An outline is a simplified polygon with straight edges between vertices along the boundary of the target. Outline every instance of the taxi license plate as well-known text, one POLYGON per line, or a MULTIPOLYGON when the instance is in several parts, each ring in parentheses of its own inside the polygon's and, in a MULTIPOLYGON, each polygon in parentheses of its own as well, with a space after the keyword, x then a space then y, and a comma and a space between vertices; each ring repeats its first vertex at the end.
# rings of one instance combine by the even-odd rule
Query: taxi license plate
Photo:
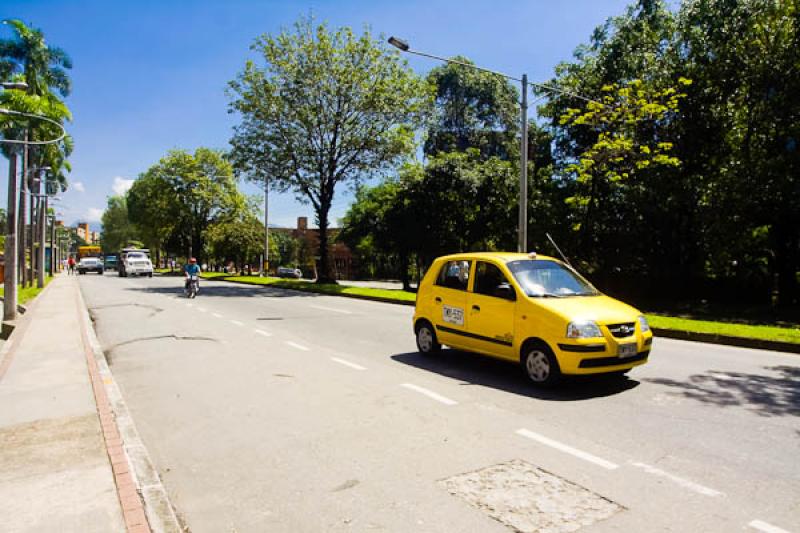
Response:
POLYGON ((618 357, 623 358, 634 357, 637 353, 637 346, 634 342, 630 344, 623 344, 619 345, 618 350, 618 357))

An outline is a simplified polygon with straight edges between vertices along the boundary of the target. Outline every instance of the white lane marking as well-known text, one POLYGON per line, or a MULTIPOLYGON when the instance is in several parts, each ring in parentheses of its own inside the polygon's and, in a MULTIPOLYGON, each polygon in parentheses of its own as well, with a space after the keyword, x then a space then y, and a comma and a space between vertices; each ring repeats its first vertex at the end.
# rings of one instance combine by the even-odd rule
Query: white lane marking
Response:
POLYGON ((405 383, 401 385, 401 386, 420 393, 442 403, 446 405, 457 405, 458 402, 441 395, 425 388, 413 384, 405 383))
POLYGON ((285 341, 287 345, 291 346, 297 349, 305 351, 309 351, 310 350, 308 347, 295 343, 291 341, 285 341))
POLYGON ((190 308, 194 306, 193 305, 192 303, 186 303, 186 306, 190 308))
POLYGON ((619 465, 596 456, 554 440, 526 429, 522 428, 515 432, 520 435, 574 456, 602 467, 611 470, 618 469, 619 465))
POLYGON ((753 528, 766 533, 791 533, 788 531, 760 520, 753 520, 747 525, 753 528))
POLYGON ((311 305, 309 306, 315 309, 333 312, 344 314, 352 314, 352 312, 350 311, 334 308, 322 306, 315 305, 311 305))
POLYGON ((257 329, 252 330, 256 333, 266 337, 268 337, 272 336, 272 334, 263 330, 257 329))
POLYGON ((335 357, 331 357, 331 360, 338 363, 349 367, 358 370, 366 370, 366 368, 360 365, 335 357))
POLYGON ((202 307, 198 307, 197 310, 204 313, 207 311, 206 309, 202 307))
POLYGON ((243 326, 244 324, 241 322, 237 320, 229 320, 229 322, 235 325, 239 326, 243 326))
POLYGON ((716 490, 704 486, 686 479, 671 474, 653 466, 638 462, 631 462, 630 465, 643 469, 648 473, 666 478, 683 487, 703 495, 710 496, 719 496, 724 494, 716 490))
POLYGON ((223 315, 216 313, 212 313, 212 317, 213 316, 217 318, 223 318, 223 315))

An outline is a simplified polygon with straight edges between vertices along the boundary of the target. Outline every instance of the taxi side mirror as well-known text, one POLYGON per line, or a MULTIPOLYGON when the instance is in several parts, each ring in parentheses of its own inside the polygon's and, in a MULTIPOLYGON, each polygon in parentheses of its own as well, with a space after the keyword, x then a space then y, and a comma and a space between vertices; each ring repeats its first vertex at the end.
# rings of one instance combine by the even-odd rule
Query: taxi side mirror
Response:
POLYGON ((516 301, 516 293, 513 287, 509 283, 505 282, 498 285, 495 290, 494 293, 495 296, 501 298, 511 301, 516 301))

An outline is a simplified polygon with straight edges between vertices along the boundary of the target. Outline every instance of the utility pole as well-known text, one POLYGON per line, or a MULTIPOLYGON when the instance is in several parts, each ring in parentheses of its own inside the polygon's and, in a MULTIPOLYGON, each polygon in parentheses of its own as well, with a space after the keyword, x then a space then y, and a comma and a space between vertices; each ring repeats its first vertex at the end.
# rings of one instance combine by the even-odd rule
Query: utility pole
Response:
POLYGON ((16 174, 17 162, 17 155, 16 148, 12 147, 9 157, 9 176, 7 204, 7 231, 5 243, 4 297, 3 308, 3 321, 14 321, 17 316, 17 252, 17 211, 16 207, 17 201, 17 178, 16 174))
POLYGON ((40 182, 40 187, 44 184, 44 196, 39 199, 39 209, 38 225, 39 234, 38 267, 37 288, 44 288, 45 284, 46 264, 46 253, 47 219, 48 196, 47 195, 46 178, 40 182))
POLYGON ((527 252, 527 216, 528 210, 527 206, 528 194, 527 166, 528 162, 528 122, 527 118, 528 104, 527 93, 528 95, 528 81, 527 74, 523 74, 521 81, 522 88, 521 109, 521 161, 519 205, 518 240, 518 252, 523 253, 527 252))

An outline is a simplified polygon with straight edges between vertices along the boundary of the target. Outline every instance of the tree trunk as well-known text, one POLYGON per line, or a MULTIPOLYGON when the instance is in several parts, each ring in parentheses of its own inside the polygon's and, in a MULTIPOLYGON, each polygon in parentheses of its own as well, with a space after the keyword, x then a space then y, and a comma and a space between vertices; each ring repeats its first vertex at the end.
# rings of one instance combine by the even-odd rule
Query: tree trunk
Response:
POLYGON ((800 303, 800 292, 798 288, 797 272, 800 265, 800 251, 800 231, 797 225, 790 222, 777 223, 773 228, 775 248, 775 271, 777 275, 778 303, 779 307, 788 307, 800 303))
MULTIPOLYGON (((28 272, 26 266, 27 235, 26 228, 26 216, 28 183, 27 179, 28 175, 28 147, 26 144, 23 149, 22 168, 20 179, 20 188, 18 228, 19 232, 19 245, 18 249, 19 253, 18 259, 19 275, 20 282, 23 287, 27 286, 28 278, 28 272)), ((26 142, 28 139, 27 130, 25 136, 26 142)))
POLYGON ((17 263, 18 259, 17 240, 17 212, 16 208, 17 198, 17 185, 16 176, 17 158, 16 149, 12 148, 9 158, 9 177, 7 203, 7 232, 5 244, 4 298, 4 309, 3 320, 15 320, 17 316, 17 263))
POLYGON ((328 217, 330 204, 320 205, 320 207, 317 212, 319 227, 319 248, 318 253, 320 258, 319 262, 319 266, 317 274, 317 284, 331 283, 335 284, 336 280, 330 275, 330 264, 328 252, 328 217))

